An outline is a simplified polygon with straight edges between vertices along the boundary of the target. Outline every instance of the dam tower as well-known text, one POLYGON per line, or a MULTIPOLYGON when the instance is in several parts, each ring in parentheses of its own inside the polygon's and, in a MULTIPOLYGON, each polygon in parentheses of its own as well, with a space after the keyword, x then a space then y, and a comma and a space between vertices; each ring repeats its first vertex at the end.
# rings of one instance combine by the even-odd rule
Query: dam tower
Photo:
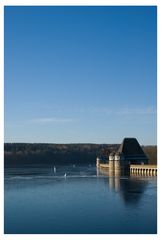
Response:
POLYGON ((123 173, 124 173, 125 167, 125 159, 123 154, 118 152, 116 152, 115 155, 114 163, 115 175, 119 175, 123 173))
POLYGON ((114 153, 110 153, 109 158, 109 171, 110 173, 114 173, 114 166, 115 168, 114 163, 115 157, 114 153))

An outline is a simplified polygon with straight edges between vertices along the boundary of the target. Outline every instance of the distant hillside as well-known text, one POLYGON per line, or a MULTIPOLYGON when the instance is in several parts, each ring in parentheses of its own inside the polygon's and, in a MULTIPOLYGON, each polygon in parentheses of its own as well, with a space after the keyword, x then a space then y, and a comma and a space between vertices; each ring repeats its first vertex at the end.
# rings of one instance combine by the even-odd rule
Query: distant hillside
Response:
MULTIPOLYGON (((96 157, 98 156, 102 158, 105 163, 108 156, 111 151, 115 151, 119 148, 119 144, 61 144, 41 144, 33 143, 35 144, 25 143, 4 143, 4 161, 5 165, 11 164, 15 165, 20 164, 33 164, 37 163, 44 164, 46 163, 51 164, 67 164, 74 163, 72 164, 92 163, 96 163, 96 157)), ((157 161, 157 146, 144 146, 143 149, 146 154, 149 158, 151 163, 155 164, 157 161)))
POLYGON ((117 144, 45 144, 13 143, 5 143, 4 146, 4 153, 5 165, 8 164, 25 164, 40 163, 61 164, 76 163, 74 164, 89 163, 95 163, 96 161, 96 157, 99 156, 103 158, 108 155, 109 152, 117 149, 119 145, 117 144))
POLYGON ((143 150, 149 159, 149 163, 152 164, 157 164, 157 146, 143 146, 143 148, 142 146, 143 150))

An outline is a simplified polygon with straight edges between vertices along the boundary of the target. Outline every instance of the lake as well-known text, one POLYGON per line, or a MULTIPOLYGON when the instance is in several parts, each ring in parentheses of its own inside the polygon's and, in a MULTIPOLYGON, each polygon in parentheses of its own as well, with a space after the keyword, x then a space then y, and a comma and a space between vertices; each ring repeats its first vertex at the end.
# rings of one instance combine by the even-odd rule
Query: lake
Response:
POLYGON ((27 166, 7 167, 5 169, 4 202, 4 232, 7 234, 95 234, 153 234, 157 233, 157 181, 156 177, 129 176, 111 177, 105 172, 98 171, 94 165, 87 165, 77 166, 73 165, 65 166, 35 165, 25 165, 27 166))

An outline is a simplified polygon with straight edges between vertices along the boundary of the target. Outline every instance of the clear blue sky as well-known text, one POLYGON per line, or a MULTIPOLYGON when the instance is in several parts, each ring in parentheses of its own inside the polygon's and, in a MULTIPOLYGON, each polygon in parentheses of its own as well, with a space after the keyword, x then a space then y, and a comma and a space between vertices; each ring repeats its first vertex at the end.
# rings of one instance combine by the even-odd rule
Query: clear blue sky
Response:
POLYGON ((156 33, 157 8, 152 6, 146 7, 36 7, 31 7, 5 7, 5 142, 40 142, 63 143, 120 143, 124 137, 136 137, 141 144, 156 144, 156 93, 157 89, 156 62, 157 49, 156 42, 156 33))

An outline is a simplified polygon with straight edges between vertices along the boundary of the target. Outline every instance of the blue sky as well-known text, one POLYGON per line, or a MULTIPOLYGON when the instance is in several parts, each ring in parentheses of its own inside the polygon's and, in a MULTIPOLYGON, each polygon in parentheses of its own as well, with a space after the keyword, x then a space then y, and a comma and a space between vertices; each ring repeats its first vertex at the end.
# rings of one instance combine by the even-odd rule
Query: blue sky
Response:
POLYGON ((154 6, 142 7, 69 7, 6 7, 5 9, 5 137, 5 142, 39 142, 62 143, 120 143, 124 137, 136 137, 141 144, 156 144, 156 102, 157 80, 156 62, 157 52, 156 39, 157 35, 156 28, 157 14, 154 6))

